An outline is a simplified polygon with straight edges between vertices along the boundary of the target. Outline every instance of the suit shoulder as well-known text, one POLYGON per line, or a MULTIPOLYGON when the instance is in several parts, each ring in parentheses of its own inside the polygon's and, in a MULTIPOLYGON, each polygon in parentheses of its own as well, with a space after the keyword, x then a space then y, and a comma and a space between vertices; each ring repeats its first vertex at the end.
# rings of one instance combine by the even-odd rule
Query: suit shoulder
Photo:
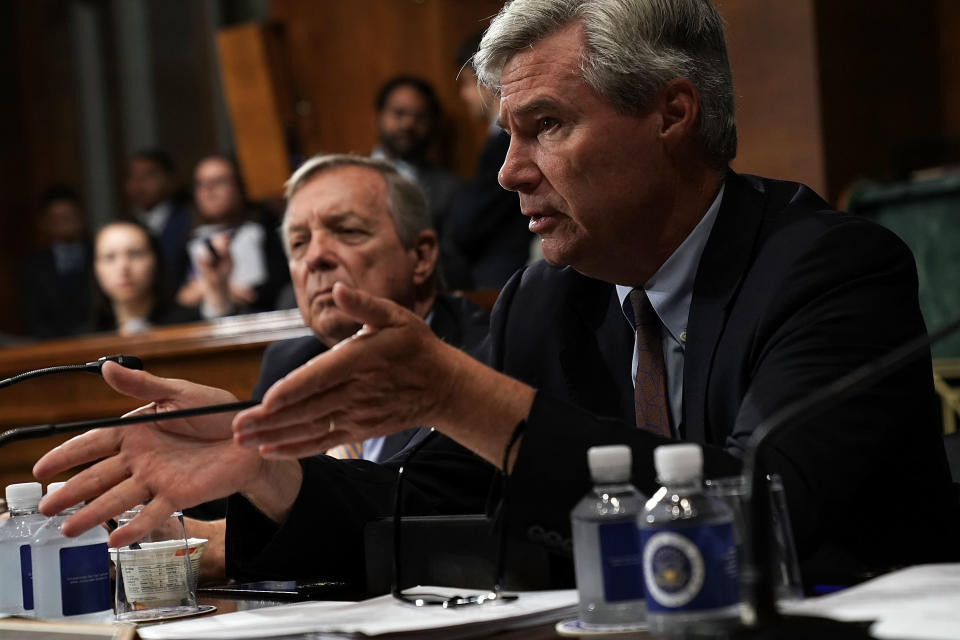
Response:
POLYGON ((313 335, 277 341, 269 345, 264 352, 263 361, 264 365, 276 362, 298 360, 303 362, 325 351, 325 346, 318 340, 313 335))

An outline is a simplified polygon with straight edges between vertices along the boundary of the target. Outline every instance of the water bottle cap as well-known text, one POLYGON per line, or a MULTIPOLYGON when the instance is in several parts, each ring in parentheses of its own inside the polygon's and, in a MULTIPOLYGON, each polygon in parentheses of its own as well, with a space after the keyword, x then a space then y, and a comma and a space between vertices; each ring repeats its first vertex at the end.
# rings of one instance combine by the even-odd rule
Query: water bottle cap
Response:
POLYGON ((63 487, 67 482, 55 482, 47 484, 47 493, 48 495, 53 492, 63 487))
POLYGON ((630 447, 626 445, 610 445, 606 446, 597 446, 589 448, 587 454, 589 468, 594 482, 598 483, 609 482, 613 483, 628 482, 631 476, 632 453, 630 447))
POLYGON ((660 482, 666 482, 693 479, 702 476, 702 451, 699 444, 691 443, 676 444, 659 446, 654 451, 654 464, 660 482))
POLYGON ((9 509, 16 509, 35 508, 38 504, 42 495, 42 488, 39 482, 30 482, 7 485, 5 493, 9 509))

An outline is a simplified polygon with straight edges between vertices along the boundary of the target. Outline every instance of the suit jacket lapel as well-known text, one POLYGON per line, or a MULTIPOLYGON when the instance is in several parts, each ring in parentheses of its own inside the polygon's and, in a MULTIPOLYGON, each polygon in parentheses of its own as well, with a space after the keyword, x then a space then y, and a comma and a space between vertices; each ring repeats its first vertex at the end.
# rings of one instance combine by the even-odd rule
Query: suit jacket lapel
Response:
POLYGON ((707 390, 717 345, 725 325, 728 305, 733 298, 753 257, 753 250, 762 220, 765 203, 765 193, 730 170, 727 176, 723 200, 715 223, 702 255, 695 280, 687 327, 687 341, 685 347, 683 410, 684 439, 697 442, 706 442, 708 433, 707 390))
POLYGON ((569 319, 564 325, 559 356, 561 368, 566 381, 569 397, 575 402, 597 414, 618 417, 630 421, 634 419, 632 382, 630 376, 633 336, 629 326, 620 309, 615 290, 612 285, 571 273, 579 282, 569 289, 566 304, 569 319))

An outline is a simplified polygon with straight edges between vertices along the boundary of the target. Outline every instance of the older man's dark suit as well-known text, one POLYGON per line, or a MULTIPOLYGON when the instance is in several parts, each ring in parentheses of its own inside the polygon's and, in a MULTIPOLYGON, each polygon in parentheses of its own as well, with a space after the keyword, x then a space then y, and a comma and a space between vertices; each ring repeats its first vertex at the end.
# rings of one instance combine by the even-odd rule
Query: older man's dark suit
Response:
MULTIPOLYGON (((730 174, 716 222, 699 265, 687 329, 683 413, 680 429, 684 439, 704 444, 705 475, 714 477, 738 472, 746 439, 761 420, 786 403, 803 396, 925 331, 916 300, 916 277, 911 254, 891 233, 861 219, 831 211, 819 197, 801 185, 730 174)), ((634 482, 648 494, 656 489, 651 450, 667 441, 634 428, 630 370, 633 341, 612 285, 540 263, 513 276, 494 308, 485 358, 492 366, 538 389, 510 482, 510 522, 514 535, 539 541, 563 555, 569 553, 569 510, 591 485, 584 456, 589 445, 630 443, 634 454, 634 482)), ((955 557, 956 502, 935 418, 929 358, 924 358, 774 443, 767 465, 784 476, 800 553, 808 579, 826 564, 846 574, 876 568, 955 557)), ((351 571, 339 550, 356 542, 365 522, 388 508, 396 466, 357 467, 328 460, 327 468, 303 467, 325 491, 312 505, 332 519, 330 526, 312 528, 311 544, 330 561, 332 575, 351 576, 362 570, 360 559, 351 571)), ((410 465, 411 501, 407 513, 481 512, 491 467, 442 436, 423 448, 421 464, 410 465)), ((282 528, 289 532, 301 523, 287 521, 282 528)))

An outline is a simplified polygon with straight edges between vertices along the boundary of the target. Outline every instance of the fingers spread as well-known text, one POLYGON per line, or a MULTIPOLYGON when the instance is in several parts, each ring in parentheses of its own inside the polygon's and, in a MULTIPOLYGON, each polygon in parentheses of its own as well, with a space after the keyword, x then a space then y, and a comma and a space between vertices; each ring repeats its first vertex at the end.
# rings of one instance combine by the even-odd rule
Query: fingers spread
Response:
POLYGON ((41 502, 41 511, 47 515, 53 515, 82 501, 89 501, 106 493, 112 488, 128 478, 130 474, 125 464, 117 457, 111 457, 81 472, 69 480, 67 484, 59 490, 45 496, 41 502))
POLYGON ((120 438, 119 430, 112 429, 96 429, 75 437, 45 454, 33 467, 33 474, 39 479, 44 479, 79 465, 94 461, 116 453, 118 449, 120 438))
MULTIPOLYGON (((61 530, 67 536, 76 536, 142 503, 150 497, 149 489, 129 478, 91 502, 67 519, 63 524, 61 530)), ((63 491, 69 488, 69 484, 59 491, 63 491)), ((139 538, 130 538, 134 540, 139 538)))
POLYGON ((114 547, 126 546, 144 538, 167 521, 176 508, 165 499, 158 496, 142 507, 139 513, 132 520, 110 534, 109 544, 114 547))

